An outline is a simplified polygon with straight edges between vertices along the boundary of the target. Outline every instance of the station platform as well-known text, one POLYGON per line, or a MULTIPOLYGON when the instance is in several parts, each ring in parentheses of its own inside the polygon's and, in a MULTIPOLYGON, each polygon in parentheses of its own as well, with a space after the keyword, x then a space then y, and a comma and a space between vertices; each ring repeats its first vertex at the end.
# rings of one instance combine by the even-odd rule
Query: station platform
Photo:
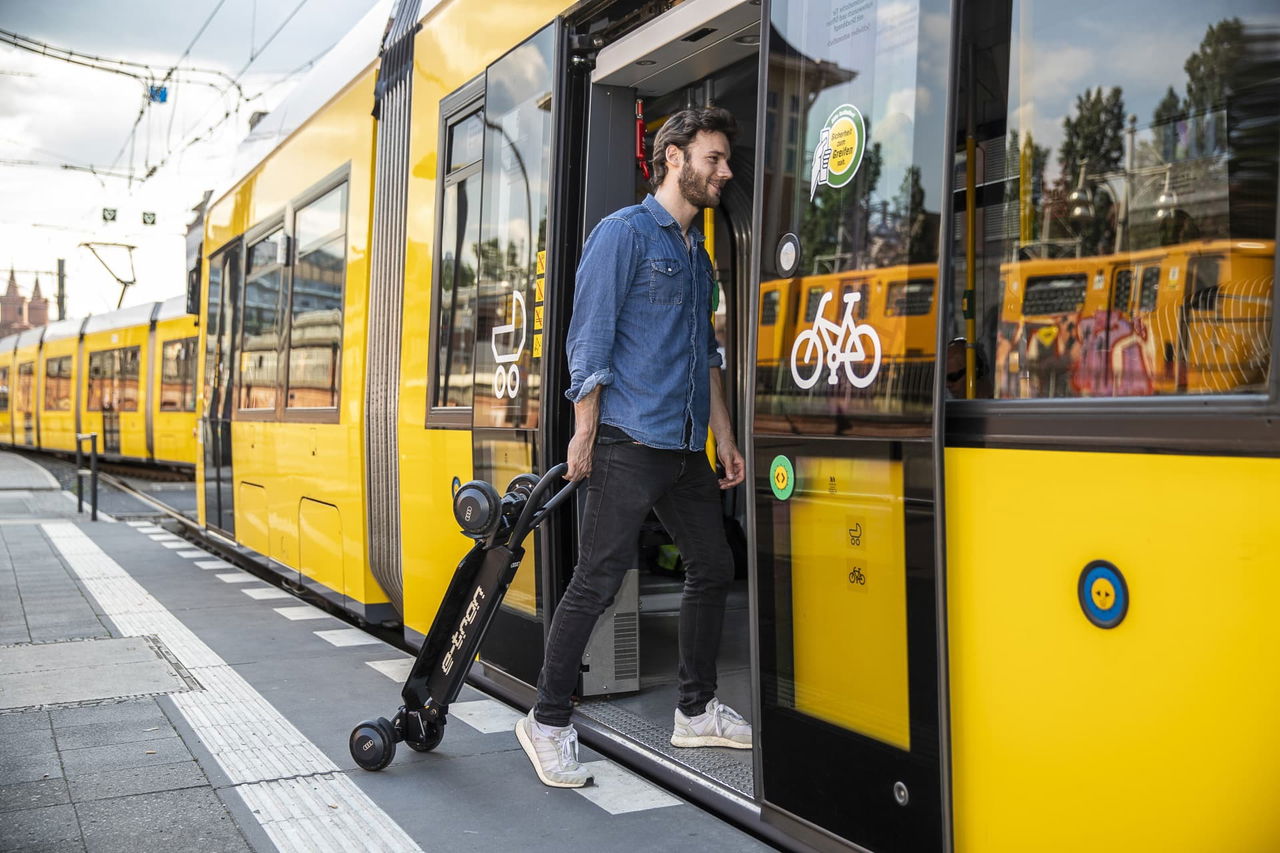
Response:
POLYGON ((0 844, 0 850, 171 851, 487 851, 580 849, 593 851, 768 850, 770 846, 582 746, 580 758, 594 769, 595 785, 576 790, 550 789, 538 782, 511 730, 521 712, 469 687, 453 706, 443 743, 432 753, 417 754, 402 744, 391 766, 376 774, 358 769, 348 754, 347 735, 360 720, 393 712, 411 659, 406 653, 216 556, 146 518, 152 510, 124 495, 105 496, 99 523, 79 514, 65 483, 25 456, 0 452, 0 844))

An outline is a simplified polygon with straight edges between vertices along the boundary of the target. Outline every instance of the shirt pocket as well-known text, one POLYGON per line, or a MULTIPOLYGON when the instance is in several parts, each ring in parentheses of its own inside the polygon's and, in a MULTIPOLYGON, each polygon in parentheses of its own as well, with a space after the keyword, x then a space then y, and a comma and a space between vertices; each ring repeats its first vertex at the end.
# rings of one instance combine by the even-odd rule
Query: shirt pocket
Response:
POLYGON ((655 304, 674 305, 682 304, 684 293, 684 271, 679 260, 673 259, 651 259, 650 264, 650 302, 655 304))

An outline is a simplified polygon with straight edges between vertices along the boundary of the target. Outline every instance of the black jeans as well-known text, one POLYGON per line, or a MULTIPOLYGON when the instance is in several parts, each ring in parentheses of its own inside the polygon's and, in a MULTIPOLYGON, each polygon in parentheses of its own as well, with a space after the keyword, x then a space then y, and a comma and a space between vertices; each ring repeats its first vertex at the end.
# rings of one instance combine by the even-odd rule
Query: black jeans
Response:
POLYGON ((599 615, 611 605, 627 571, 636 565, 639 531, 651 508, 673 538, 684 561, 686 574, 679 620, 679 688, 677 706, 687 715, 701 714, 717 687, 716 665, 725 612, 725 599, 735 571, 724 531, 719 485, 705 453, 653 449, 627 440, 611 442, 606 438, 595 446, 581 527, 578 565, 552 620, 538 691, 535 718, 546 726, 568 725, 582 657, 599 615))

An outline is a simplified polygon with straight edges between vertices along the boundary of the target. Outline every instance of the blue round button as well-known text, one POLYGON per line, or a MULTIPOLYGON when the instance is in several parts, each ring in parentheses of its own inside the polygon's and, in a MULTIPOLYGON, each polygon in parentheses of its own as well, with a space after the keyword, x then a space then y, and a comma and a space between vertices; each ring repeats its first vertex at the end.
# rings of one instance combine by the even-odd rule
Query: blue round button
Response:
POLYGON ((1078 587, 1078 597, 1086 618, 1100 628, 1109 629, 1118 625, 1126 617, 1129 600, 1127 585, 1122 574, 1112 563, 1102 560, 1095 560, 1086 565, 1080 576, 1078 587))

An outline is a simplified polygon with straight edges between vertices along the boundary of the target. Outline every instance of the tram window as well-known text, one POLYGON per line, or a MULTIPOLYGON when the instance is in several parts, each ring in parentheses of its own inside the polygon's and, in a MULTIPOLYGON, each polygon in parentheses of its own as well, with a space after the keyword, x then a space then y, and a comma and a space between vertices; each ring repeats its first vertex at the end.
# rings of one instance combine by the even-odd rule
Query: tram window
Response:
POLYGON ((9 411, 9 367, 0 367, 0 412, 9 411))
POLYGON ((1086 277, 1082 274, 1063 276, 1040 276, 1032 277, 1027 280, 1021 313, 1025 316, 1053 315, 1069 313, 1078 310, 1084 303, 1086 284, 1086 277))
POLYGON ((449 123, 447 137, 449 171, 444 175, 439 238, 437 242, 437 284, 435 292, 434 379, 430 406, 434 409, 458 411, 472 407, 474 383, 473 370, 479 261, 480 191, 483 145, 484 113, 472 102, 465 107, 469 112, 449 123))
POLYGON ((346 264, 346 230, 347 184, 343 184, 296 211, 294 230, 297 253, 290 284, 290 323, 288 343, 288 387, 286 405, 292 409, 337 407, 339 398, 343 317, 343 299, 346 264))
POLYGON ((1118 312, 1129 312, 1131 303, 1133 279, 1133 270, 1129 268, 1116 270, 1111 296, 1111 310, 1118 312))
POLYGON ((1215 257, 1202 257, 1196 259, 1190 266, 1188 293, 1188 301, 1192 308, 1200 310, 1212 310, 1217 308, 1220 285, 1221 258, 1215 257))
POLYGON ((165 342, 162 347, 162 367, 159 411, 172 412, 187 412, 195 410, 195 389, 197 337, 191 337, 165 342))
POLYGON ((763 294, 761 308, 760 326, 772 326, 777 323, 781 296, 780 291, 772 290, 763 294))
POLYGON ((111 412, 136 411, 138 404, 139 366, 139 346, 93 352, 89 353, 89 365, 87 410, 111 412))
POLYGON ((19 412, 29 412, 33 410, 32 402, 34 379, 34 361, 18 364, 17 401, 17 407, 19 412))
MULTIPOLYGON (((1280 49, 1280 18, 1273 5, 1246 0, 1201 4, 1138 0, 1120 5, 1097 0, 1063 6, 1022 0, 975 0, 967 12, 955 98, 959 134, 955 150, 956 268, 974 273, 978 344, 993 355, 994 396, 1011 399, 1266 393, 1271 367, 1276 229, 1280 102, 1270 81, 1280 49), (965 209, 972 201, 982 230, 972 242, 965 237, 965 209), (1076 55, 1073 74, 1044 73, 1054 57, 1076 55), (967 186, 965 128, 974 128, 973 185, 967 186), (1109 299, 1092 291, 1095 273, 1112 269, 1109 299), (1108 22, 1083 42, 1078 38, 1081 19, 1108 22), (1142 64, 1132 64, 1135 31, 1144 33, 1142 64), (1066 281, 1091 282, 1089 291, 1066 281)), ((966 335, 961 309, 962 273, 951 298, 950 331, 966 335)))
POLYGON ((483 153, 483 113, 476 112, 449 126, 448 138, 449 154, 448 161, 450 173, 480 161, 483 153))
POLYGON ((814 287, 807 290, 806 305, 804 319, 805 323, 811 323, 818 317, 818 308, 825 291, 822 287, 814 287))
POLYGON ((885 310, 886 316, 924 316, 929 314, 932 309, 934 284, 933 280, 915 280, 891 282, 888 286, 887 304, 885 310))
POLYGON ((71 407, 72 386, 71 377, 72 356, 64 356, 45 360, 46 372, 44 391, 44 410, 49 411, 69 411, 71 407))
POLYGON ((280 262, 284 237, 283 229, 277 229, 269 235, 253 244, 249 249, 246 279, 243 291, 239 347, 238 408, 242 410, 274 410, 277 402, 278 362, 281 329, 283 266, 280 262))
POLYGON ((1139 304, 1140 310, 1145 313, 1153 311, 1157 303, 1158 288, 1161 274, 1161 266, 1149 266, 1142 269, 1139 304))

